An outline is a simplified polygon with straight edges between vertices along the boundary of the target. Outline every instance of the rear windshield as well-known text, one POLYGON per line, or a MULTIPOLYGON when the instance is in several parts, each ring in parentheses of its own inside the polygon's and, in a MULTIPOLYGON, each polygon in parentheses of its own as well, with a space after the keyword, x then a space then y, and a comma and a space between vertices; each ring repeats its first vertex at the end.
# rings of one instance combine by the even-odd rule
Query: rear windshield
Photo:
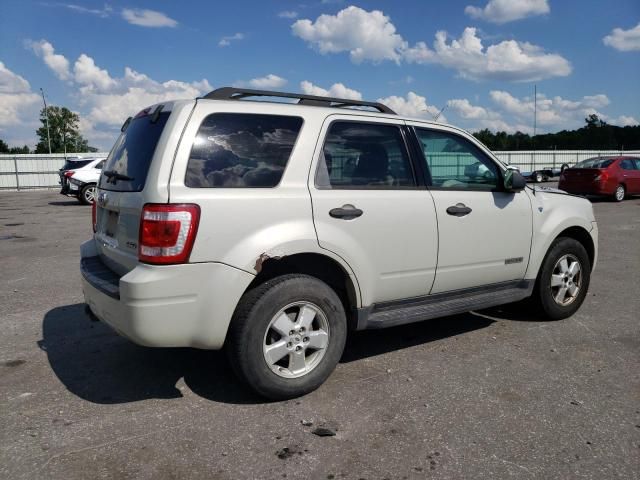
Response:
POLYGON ((110 153, 103 168, 103 173, 100 178, 100 188, 113 191, 141 191, 144 187, 151 161, 161 134, 169 117, 170 112, 161 112, 156 122, 152 123, 153 114, 140 114, 132 120, 124 132, 119 136, 110 153))
POLYGON ((576 164, 573 168, 596 168, 601 169, 606 168, 613 163, 614 159, 604 158, 593 158, 584 160, 576 164))
POLYGON ((200 127, 190 154, 185 181, 186 186, 194 188, 264 188, 275 187, 280 181, 294 146, 303 122, 301 118, 288 116, 253 114, 220 113, 207 116, 200 127))
POLYGON ((92 162, 95 159, 91 159, 87 160, 77 160, 73 161, 67 160, 61 169, 62 170, 70 170, 82 168, 92 162))

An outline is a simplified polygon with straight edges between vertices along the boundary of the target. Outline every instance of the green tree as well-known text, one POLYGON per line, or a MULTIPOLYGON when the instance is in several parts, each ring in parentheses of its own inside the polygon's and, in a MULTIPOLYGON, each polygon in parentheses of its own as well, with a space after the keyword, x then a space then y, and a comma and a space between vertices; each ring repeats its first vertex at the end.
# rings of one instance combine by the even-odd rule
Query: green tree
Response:
POLYGON ((9 147, 7 143, 4 140, 0 139, 0 154, 26 154, 31 152, 29 148, 26 144, 22 147, 9 147))
POLYGON ((79 131, 79 116, 65 107, 52 106, 48 106, 49 136, 47 131, 47 117, 44 107, 40 113, 40 119, 42 126, 36 131, 39 141, 36 146, 35 153, 49 153, 49 138, 50 135, 51 153, 78 152, 94 152, 98 150, 89 146, 87 140, 83 138, 79 131))

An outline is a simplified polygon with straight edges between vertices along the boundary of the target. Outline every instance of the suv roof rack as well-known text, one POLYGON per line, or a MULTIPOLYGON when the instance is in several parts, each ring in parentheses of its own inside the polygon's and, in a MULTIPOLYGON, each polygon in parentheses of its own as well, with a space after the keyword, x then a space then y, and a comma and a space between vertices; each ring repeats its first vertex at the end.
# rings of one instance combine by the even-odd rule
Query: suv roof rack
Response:
POLYGON ((275 97, 299 99, 298 104, 311 106, 334 107, 349 107, 353 106, 366 107, 370 107, 376 109, 381 113, 396 114, 393 110, 381 103, 339 98, 284 92, 248 89, 232 87, 223 87, 212 91, 201 98, 207 99, 224 100, 240 100, 247 97, 275 97))

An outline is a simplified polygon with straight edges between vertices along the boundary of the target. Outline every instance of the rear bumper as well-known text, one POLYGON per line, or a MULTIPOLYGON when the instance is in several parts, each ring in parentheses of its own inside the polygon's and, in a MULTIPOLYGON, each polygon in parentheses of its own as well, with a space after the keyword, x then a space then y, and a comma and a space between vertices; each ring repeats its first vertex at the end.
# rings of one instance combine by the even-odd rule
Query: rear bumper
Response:
POLYGON ((597 183, 587 183, 575 184, 559 182, 558 188, 572 194, 587 195, 612 195, 614 190, 604 185, 597 183))
POLYGON ((94 243, 90 240, 81 246, 81 269, 82 285, 85 301, 95 316, 110 326, 119 334, 140 345, 155 347, 191 347, 217 350, 223 346, 229 324, 237 303, 254 276, 241 270, 219 263, 207 263, 161 266, 141 264, 122 277, 118 277, 104 266, 99 259, 94 243))

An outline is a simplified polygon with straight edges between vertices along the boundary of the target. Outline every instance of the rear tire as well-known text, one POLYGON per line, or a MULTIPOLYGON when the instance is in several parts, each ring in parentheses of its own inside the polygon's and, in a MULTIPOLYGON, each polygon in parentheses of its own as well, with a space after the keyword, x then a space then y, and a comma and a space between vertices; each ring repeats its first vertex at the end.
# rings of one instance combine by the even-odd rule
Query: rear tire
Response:
POLYGON ((274 278, 245 293, 238 304, 231 323, 225 348, 232 368, 243 382, 259 394, 273 400, 279 400, 297 397, 317 389, 330 375, 342 356, 347 334, 346 315, 340 298, 328 285, 314 277, 298 274, 291 274, 274 278))
POLYGON ((536 183, 541 183, 543 180, 543 175, 539 172, 534 172, 533 176, 536 183))
POLYGON ((581 306, 586 296, 590 281, 591 266, 587 252, 583 245, 575 239, 564 237, 560 237, 553 242, 542 264, 531 299, 533 303, 547 319, 558 320, 566 318, 574 314, 581 306))
POLYGON ((613 196, 613 200, 617 202, 619 202, 623 201, 626 195, 626 190, 624 185, 620 184, 619 184, 614 192, 613 196))
POLYGON ((78 196, 78 200, 85 205, 91 205, 95 200, 96 188, 96 184, 89 184, 84 186, 78 196))

